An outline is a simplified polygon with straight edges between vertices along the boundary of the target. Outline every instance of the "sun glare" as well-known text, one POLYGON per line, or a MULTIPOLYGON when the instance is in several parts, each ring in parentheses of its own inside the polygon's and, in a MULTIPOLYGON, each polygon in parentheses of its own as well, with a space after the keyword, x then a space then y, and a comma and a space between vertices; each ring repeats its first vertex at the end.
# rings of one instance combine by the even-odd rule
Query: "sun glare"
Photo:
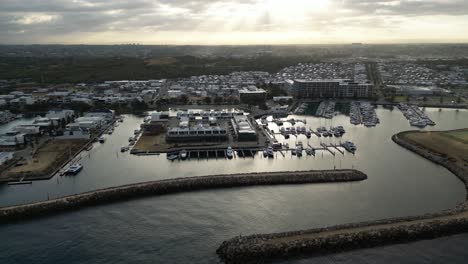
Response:
POLYGON ((263 3, 271 12, 276 13, 286 13, 290 15, 298 14, 306 12, 308 13, 315 12, 321 12, 325 10, 329 5, 329 0, 271 0, 264 0, 263 3))

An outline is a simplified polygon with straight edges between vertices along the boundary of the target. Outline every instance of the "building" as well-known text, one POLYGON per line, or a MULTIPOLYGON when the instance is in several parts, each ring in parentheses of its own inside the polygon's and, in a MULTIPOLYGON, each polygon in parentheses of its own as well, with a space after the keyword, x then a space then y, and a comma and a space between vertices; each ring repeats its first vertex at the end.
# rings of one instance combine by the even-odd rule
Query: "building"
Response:
POLYGON ((294 83, 292 90, 292 95, 299 99, 310 98, 368 98, 373 96, 373 92, 374 88, 372 84, 362 83, 356 83, 349 80, 304 80, 296 79, 294 83))
POLYGON ((241 103, 247 103, 249 104, 263 102, 266 100, 266 91, 263 89, 257 88, 256 86, 250 85, 252 86, 249 86, 239 90, 239 99, 241 103))
POLYGON ((3 149, 12 150, 20 148, 25 145, 26 140, 25 139, 26 134, 18 132, 19 131, 9 131, 4 135, 0 136, 0 149, 3 149))
POLYGON ((112 110, 106 109, 102 109, 104 110, 97 110, 91 111, 85 114, 85 117, 100 117, 104 119, 108 122, 112 121, 115 116, 115 112, 112 110))
POLYGON ((143 135, 157 135, 166 131, 167 123, 169 120, 169 113, 167 112, 153 112, 150 119, 146 122, 141 125, 141 127, 143 135))
POLYGON ((0 152, 0 166, 2 166, 14 158, 14 152, 0 152))
POLYGON ((172 128, 167 131, 166 136, 166 140, 169 142, 197 142, 201 140, 206 141, 223 141, 227 140, 228 134, 227 130, 225 128, 217 127, 210 127, 212 126, 207 127, 202 125, 197 125, 197 126, 185 128, 172 128))
POLYGON ((88 140, 91 138, 91 134, 89 130, 83 128, 77 127, 70 127, 65 130, 63 135, 56 137, 56 139, 60 140, 77 139, 81 139, 88 140))
POLYGON ((257 140, 257 134, 255 129, 247 116, 243 115, 238 115, 236 116, 235 116, 231 119, 235 134, 238 141, 253 141, 257 140))
POLYGON ((275 96, 277 97, 273 97, 273 101, 276 102, 288 102, 293 100, 293 97, 291 96, 275 96))

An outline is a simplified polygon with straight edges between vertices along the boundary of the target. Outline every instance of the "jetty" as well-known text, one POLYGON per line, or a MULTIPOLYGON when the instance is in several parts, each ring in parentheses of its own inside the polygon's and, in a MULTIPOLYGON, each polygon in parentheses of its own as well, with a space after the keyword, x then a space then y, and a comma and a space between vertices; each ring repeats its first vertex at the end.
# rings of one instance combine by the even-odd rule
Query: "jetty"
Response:
POLYGON ((163 195, 201 190, 250 186, 324 183, 361 181, 368 178, 365 174, 356 170, 318 170, 316 171, 273 172, 218 175, 170 179, 133 184, 103 189, 64 197, 56 199, 9 207, 0 208, 0 223, 6 223, 35 218, 97 205, 143 197, 163 195))
MULTIPOLYGON (((465 232, 468 232, 468 196, 465 201, 454 208, 437 213, 349 224, 326 227, 322 228, 270 234, 258 234, 235 237, 222 243, 216 252, 226 263, 266 262, 275 259, 282 259, 290 257, 301 257, 318 255, 398 243, 402 243, 424 239, 428 239, 465 232)), ((443 153, 438 153, 404 137, 407 132, 403 132, 392 136, 393 141, 403 147, 447 168, 453 173, 465 184, 465 187, 468 191, 468 170, 464 167, 453 157, 449 157, 443 153)), ((467 148, 464 145, 461 149, 467 148)))

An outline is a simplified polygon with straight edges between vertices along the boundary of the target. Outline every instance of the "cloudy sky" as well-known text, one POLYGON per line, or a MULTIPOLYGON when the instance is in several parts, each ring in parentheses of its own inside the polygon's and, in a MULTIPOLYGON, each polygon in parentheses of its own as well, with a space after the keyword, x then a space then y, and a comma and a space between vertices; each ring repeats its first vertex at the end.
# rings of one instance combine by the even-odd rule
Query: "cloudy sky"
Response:
POLYGON ((27 44, 32 43, 95 44, 111 44, 130 43, 153 44, 299 44, 362 42, 371 43, 421 42, 468 42, 468 0, 219 0, 32 0, 0 0, 0 43, 27 44))

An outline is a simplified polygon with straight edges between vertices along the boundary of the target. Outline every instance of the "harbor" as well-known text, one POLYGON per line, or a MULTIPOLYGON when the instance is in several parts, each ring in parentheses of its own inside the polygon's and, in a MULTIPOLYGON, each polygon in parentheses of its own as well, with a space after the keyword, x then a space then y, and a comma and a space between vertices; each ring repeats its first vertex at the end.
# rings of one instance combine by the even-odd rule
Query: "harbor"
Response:
MULTIPOLYGON (((390 140, 391 136, 399 131, 413 129, 399 111, 391 111, 381 108, 375 109, 382 123, 373 129, 349 124, 349 117, 339 115, 330 120, 312 117, 291 115, 286 119, 303 119, 314 131, 318 128, 342 125, 346 131, 342 138, 313 136, 309 139, 302 135, 284 140, 280 134, 274 137, 293 148, 301 140, 305 149, 309 145, 319 148, 320 142, 329 145, 351 140, 358 148, 354 156, 346 151, 344 156, 335 149, 329 148, 337 155, 333 156, 329 151, 317 151, 315 158, 304 153, 300 159, 284 151, 285 157, 277 150, 275 158, 264 158, 260 148, 254 158, 216 159, 192 159, 188 162, 168 161, 166 155, 138 156, 120 152, 120 148, 128 143, 129 136, 133 136, 135 129, 139 128, 143 118, 128 115, 114 130, 113 135, 105 135, 107 141, 103 144, 95 142, 92 149, 81 153, 82 172, 72 177, 55 176, 47 181, 35 181, 31 184, 6 186, 0 189, 1 204, 5 206, 53 199, 99 189, 129 184, 182 177, 266 171, 324 170, 354 168, 368 174, 368 180, 361 182, 337 184, 266 186, 210 190, 134 200, 123 203, 107 205, 20 224, 4 226, 2 230, 5 235, 11 237, 25 231, 46 235, 58 227, 66 229, 68 234, 79 235, 72 226, 84 224, 103 230, 107 227, 122 228, 112 239, 119 240, 126 236, 138 238, 138 247, 148 245, 143 237, 150 237, 153 246, 161 249, 157 256, 168 261, 177 253, 185 260, 215 263, 219 260, 214 251, 225 240, 231 237, 260 233, 281 232, 380 219, 437 212, 455 207, 466 195, 464 187, 449 171, 403 149, 390 140), (182 253, 170 243, 196 250, 182 253), (381 168, 381 164, 398 164, 412 165, 381 168), (132 221, 143 223, 127 227, 121 223, 132 221), (90 219, 106 216, 105 221, 96 223, 90 219), (187 234, 178 233, 182 225, 187 227, 187 234), (280 208, 287 209, 286 213, 278 215, 280 208), (192 221, 203 217, 204 221, 192 221), (304 217, 298 218, 298 212, 304 217)), ((433 129, 461 128, 463 124, 456 121, 465 119, 467 112, 448 109, 437 109, 426 109, 428 115, 438 124, 433 129)), ((83 245, 105 251, 109 246, 99 239, 87 239, 83 245)), ((41 247, 31 249, 33 254, 52 249, 41 247)), ((277 130, 276 124, 269 124, 270 129, 277 130)), ((127 247, 135 243, 122 242, 127 247)), ((111 242, 112 248, 120 246, 111 242)), ((80 250, 72 249, 77 255, 80 250)))

